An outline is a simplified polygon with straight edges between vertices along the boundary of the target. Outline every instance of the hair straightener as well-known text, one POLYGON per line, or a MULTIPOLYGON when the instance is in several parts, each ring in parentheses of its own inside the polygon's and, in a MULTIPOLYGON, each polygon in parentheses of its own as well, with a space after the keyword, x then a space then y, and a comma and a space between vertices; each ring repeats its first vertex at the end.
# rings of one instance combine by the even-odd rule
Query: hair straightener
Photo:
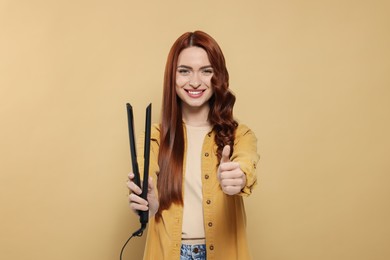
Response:
MULTIPOLYGON (((128 103, 126 104, 127 110, 128 124, 130 147, 131 158, 132 164, 132 169, 135 176, 134 181, 135 184, 142 189, 141 197, 147 201, 148 184, 149 174, 150 148, 151 124, 151 104, 148 105, 146 109, 145 131, 144 154, 144 171, 143 175, 142 186, 141 185, 141 181, 137 159, 136 146, 135 136, 134 131, 134 123, 133 110, 131 105, 128 103)), ((137 236, 142 236, 143 232, 147 225, 149 217, 149 211, 138 211, 141 228, 133 233, 131 237, 127 240, 122 249, 120 255, 120 259, 122 259, 122 254, 125 247, 132 237, 137 236)))

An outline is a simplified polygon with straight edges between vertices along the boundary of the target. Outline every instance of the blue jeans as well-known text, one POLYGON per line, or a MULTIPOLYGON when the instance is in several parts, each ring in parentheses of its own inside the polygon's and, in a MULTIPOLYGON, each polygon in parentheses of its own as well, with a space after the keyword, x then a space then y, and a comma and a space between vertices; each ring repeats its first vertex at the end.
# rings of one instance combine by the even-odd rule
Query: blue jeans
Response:
POLYGON ((180 260, 206 260, 206 246, 205 244, 195 245, 188 245, 182 244, 181 247, 181 253, 180 260))

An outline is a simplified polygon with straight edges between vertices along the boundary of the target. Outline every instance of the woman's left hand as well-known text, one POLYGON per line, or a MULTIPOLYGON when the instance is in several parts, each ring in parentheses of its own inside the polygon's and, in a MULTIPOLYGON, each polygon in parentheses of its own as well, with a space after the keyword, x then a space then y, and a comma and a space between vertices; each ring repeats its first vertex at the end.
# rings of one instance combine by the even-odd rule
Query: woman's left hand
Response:
POLYGON ((230 146, 226 145, 223 149, 222 153, 222 157, 220 163, 217 174, 217 177, 220 183, 222 189, 224 193, 230 195, 234 195, 240 193, 245 186, 246 182, 246 177, 244 173, 241 169, 238 162, 232 162, 229 157, 230 153, 230 146))

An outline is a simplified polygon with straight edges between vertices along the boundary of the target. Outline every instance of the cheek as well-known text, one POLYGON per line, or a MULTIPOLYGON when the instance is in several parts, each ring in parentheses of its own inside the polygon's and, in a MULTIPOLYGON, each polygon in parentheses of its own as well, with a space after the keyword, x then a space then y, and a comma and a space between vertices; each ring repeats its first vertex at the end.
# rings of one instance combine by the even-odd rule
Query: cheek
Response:
POLYGON ((210 86, 210 97, 214 95, 214 87, 210 86))
POLYGON ((188 82, 188 78, 187 77, 177 76, 176 77, 176 86, 178 87, 182 87, 188 82))
POLYGON ((211 87, 212 84, 211 83, 212 76, 208 77, 206 77, 203 79, 203 83, 210 87, 211 87))

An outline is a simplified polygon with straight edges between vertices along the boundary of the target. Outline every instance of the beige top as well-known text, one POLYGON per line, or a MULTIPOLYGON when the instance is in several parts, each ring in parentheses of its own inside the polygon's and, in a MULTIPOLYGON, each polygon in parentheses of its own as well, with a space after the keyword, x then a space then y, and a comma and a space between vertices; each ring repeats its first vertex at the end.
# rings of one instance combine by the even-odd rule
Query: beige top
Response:
POLYGON ((210 126, 204 126, 198 127, 186 125, 187 149, 185 171, 183 199, 184 202, 183 213, 182 235, 183 243, 188 244, 198 244, 201 242, 205 243, 204 240, 205 237, 203 211, 203 203, 201 171, 201 167, 202 147, 206 134, 210 132, 211 128, 210 126))

